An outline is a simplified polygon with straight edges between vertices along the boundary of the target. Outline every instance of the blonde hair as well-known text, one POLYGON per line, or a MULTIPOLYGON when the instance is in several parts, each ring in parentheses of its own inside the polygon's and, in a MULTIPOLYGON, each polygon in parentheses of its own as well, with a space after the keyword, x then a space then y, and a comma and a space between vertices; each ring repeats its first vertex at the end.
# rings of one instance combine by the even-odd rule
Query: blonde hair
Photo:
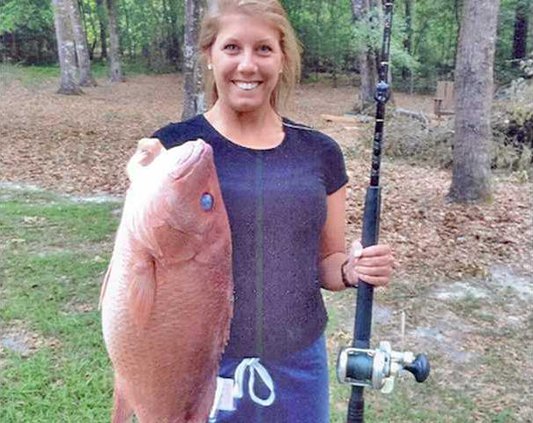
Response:
MULTIPOLYGON (((295 33, 288 19, 286 12, 278 0, 210 0, 202 22, 199 40, 199 46, 203 56, 204 64, 207 57, 207 53, 215 41, 220 27, 220 19, 224 14, 235 13, 244 14, 254 17, 260 17, 276 28, 280 34, 280 45, 283 55, 283 68, 277 85, 271 96, 270 102, 275 111, 281 106, 285 106, 292 92, 299 81, 301 68, 301 48, 295 33)), ((211 105, 215 103, 218 98, 218 93, 216 85, 211 73, 206 72, 204 68, 206 91, 210 98, 211 105)))

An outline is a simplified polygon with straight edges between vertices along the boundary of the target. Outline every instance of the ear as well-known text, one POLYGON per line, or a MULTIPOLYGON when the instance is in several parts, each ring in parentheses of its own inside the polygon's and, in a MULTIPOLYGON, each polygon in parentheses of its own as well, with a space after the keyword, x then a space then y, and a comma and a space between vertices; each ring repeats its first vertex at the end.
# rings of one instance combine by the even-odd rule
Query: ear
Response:
POLYGON ((203 57, 206 62, 206 65, 209 69, 209 65, 212 64, 212 46, 209 47, 203 50, 202 51, 201 53, 203 57))

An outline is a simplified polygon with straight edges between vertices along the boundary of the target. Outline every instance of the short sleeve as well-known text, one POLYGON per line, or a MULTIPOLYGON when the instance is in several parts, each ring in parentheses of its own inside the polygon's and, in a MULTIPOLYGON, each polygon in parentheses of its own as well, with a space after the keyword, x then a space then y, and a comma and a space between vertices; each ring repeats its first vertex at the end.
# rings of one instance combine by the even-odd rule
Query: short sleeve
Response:
POLYGON ((178 124, 171 124, 159 129, 153 133, 151 137, 159 139, 162 145, 167 149, 180 145, 186 142, 180 135, 179 128, 178 124))
POLYGON ((326 190, 327 196, 335 192, 340 188, 347 183, 349 179, 347 174, 345 162, 343 153, 338 143, 332 139, 329 139, 323 155, 323 165, 326 190))
POLYGON ((181 145, 188 141, 203 138, 206 132, 206 127, 200 115, 199 115, 185 121, 176 123, 171 123, 159 129, 152 134, 152 138, 157 138, 166 149, 181 145))

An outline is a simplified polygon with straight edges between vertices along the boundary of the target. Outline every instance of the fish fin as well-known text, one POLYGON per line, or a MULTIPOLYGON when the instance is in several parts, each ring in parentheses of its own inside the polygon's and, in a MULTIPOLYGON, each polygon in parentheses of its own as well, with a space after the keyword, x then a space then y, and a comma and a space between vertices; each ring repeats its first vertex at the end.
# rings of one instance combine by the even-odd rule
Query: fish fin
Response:
POLYGON ((99 301, 98 308, 98 310, 101 310, 101 308, 103 300, 111 272, 112 264, 112 258, 109 264, 102 283, 99 301))
POLYGON ((133 266, 132 272, 134 276, 129 288, 129 300, 134 321, 140 326, 144 326, 147 322, 150 316, 155 300, 156 285, 155 274, 155 262, 153 256, 143 260, 133 266))
POLYGON ((119 382, 115 377, 114 390, 113 409, 111 423, 125 423, 129 421, 133 414, 133 409, 126 399, 123 392, 119 382))

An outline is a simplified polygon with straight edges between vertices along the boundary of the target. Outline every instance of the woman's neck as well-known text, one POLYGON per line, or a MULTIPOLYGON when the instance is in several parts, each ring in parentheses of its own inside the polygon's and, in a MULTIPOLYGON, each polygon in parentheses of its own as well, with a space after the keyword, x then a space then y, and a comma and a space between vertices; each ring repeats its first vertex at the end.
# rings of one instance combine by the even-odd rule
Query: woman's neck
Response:
POLYGON ((249 112, 237 112, 217 102, 204 116, 223 136, 240 145, 251 148, 260 149, 272 148, 278 145, 282 142, 284 135, 281 117, 271 108, 249 112))

